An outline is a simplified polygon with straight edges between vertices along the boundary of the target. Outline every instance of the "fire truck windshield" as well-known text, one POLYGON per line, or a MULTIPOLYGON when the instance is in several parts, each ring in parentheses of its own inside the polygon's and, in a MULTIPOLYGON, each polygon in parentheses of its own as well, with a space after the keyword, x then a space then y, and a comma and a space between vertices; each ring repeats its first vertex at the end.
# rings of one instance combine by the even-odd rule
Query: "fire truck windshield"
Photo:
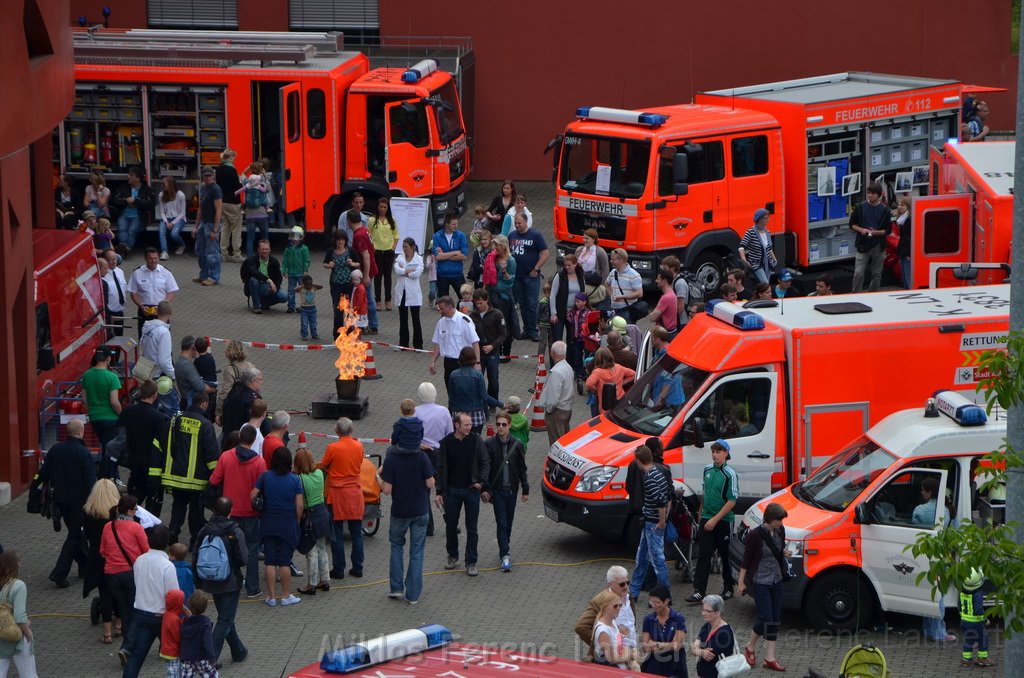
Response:
POLYGON ((807 480, 794 486, 793 491, 796 498, 804 502, 829 511, 841 512, 854 501, 873 480, 887 469, 896 461, 896 457, 865 437, 861 437, 846 449, 836 454, 809 476, 807 480))
POLYGON ((645 192, 651 160, 650 154, 651 144, 647 141, 588 136, 569 133, 564 138, 561 156, 560 187, 569 192, 624 198, 638 198, 645 192))
POLYGON ((459 100, 454 80, 449 80, 447 84, 432 93, 432 97, 439 100, 439 105, 435 107, 438 127, 443 145, 448 145, 464 133, 460 112, 459 100))
POLYGON ((708 373, 680 362, 664 354, 657 362, 640 376, 634 384, 608 413, 610 419, 620 426, 635 432, 650 435, 660 435, 692 396, 697 392, 708 378, 708 373))

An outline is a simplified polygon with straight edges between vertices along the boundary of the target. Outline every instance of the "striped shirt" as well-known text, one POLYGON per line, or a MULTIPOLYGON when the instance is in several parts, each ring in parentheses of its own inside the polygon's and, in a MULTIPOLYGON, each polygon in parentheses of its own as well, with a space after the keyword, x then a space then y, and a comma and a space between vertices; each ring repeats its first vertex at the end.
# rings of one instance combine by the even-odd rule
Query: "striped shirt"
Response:
POLYGON ((643 479, 644 499, 642 511, 646 522, 659 522, 659 509, 668 505, 670 488, 667 478, 661 469, 653 465, 645 474, 643 479))

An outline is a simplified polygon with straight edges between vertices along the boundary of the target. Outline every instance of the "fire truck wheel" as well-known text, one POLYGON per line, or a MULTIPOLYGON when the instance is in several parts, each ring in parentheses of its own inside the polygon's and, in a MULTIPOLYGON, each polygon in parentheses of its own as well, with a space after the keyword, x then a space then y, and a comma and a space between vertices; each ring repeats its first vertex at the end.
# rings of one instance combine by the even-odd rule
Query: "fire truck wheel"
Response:
POLYGON ((706 250, 699 255, 694 261, 692 269, 697 280, 703 284, 705 289, 710 291, 717 292, 724 279, 724 259, 712 250, 706 250))
POLYGON ((864 628, 870 619, 873 611, 873 598, 865 582, 859 580, 857 573, 847 572, 833 572, 824 575, 812 584, 806 594, 805 602, 806 617, 815 628, 830 631, 854 631, 859 628, 864 628))

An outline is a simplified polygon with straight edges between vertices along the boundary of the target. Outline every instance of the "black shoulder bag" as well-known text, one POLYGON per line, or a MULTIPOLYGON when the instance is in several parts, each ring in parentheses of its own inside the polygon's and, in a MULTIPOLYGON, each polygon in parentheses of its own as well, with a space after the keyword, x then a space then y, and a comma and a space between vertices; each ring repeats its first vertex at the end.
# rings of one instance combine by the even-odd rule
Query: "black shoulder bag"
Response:
POLYGON ((791 562, 783 556, 782 552, 774 541, 770 532, 762 525, 758 528, 762 533, 762 542, 767 545, 778 562, 784 583, 795 578, 791 562))

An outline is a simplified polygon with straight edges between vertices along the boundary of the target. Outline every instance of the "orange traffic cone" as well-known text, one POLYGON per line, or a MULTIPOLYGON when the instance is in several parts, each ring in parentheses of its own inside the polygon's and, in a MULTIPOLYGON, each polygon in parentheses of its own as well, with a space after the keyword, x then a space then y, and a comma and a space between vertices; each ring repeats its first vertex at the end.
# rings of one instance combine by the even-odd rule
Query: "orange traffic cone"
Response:
POLYGON ((534 390, 535 398, 540 396, 546 383, 547 373, 546 363, 543 355, 539 355, 537 369, 535 377, 535 383, 534 390))
POLYGON ((382 375, 377 372, 372 345, 370 342, 365 342, 366 352, 364 367, 364 374, 361 379, 368 380, 382 378, 382 375))
POLYGON ((300 432, 298 435, 298 445, 300 446, 304 446, 307 444, 307 440, 305 432, 300 432))
POLYGON ((535 397, 533 400, 533 404, 531 416, 530 429, 532 431, 546 431, 545 413, 543 408, 540 404, 539 399, 535 397))

